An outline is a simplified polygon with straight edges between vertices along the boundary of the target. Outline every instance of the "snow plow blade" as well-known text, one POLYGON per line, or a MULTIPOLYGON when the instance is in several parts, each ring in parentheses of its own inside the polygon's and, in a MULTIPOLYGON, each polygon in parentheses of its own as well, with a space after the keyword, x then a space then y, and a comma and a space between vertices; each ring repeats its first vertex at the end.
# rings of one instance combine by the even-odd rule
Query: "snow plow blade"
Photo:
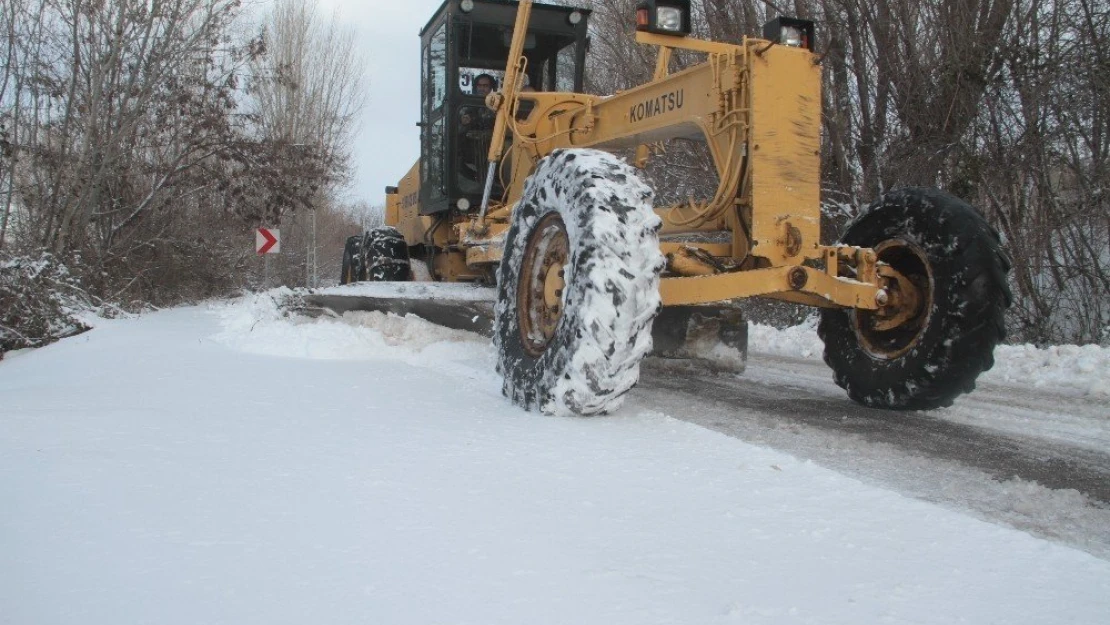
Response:
POLYGON ((450 328, 469 331, 488 336, 492 333, 493 306, 478 302, 447 302, 435 300, 411 300, 364 296, 324 295, 310 295, 305 297, 306 304, 330 310, 338 314, 354 311, 376 311, 395 314, 401 316, 412 314, 435 324, 450 328))
POLYGON ((740 373, 744 371, 747 359, 748 327, 741 310, 726 306, 670 306, 662 309, 654 321, 652 356, 672 360, 683 360, 692 365, 724 373, 740 373))
MULTIPOLYGON (((337 315, 355 311, 392 313, 401 316, 411 314, 445 327, 492 336, 496 289, 455 283, 363 283, 326 289, 304 296, 305 314, 316 314, 325 309, 337 315)), ((652 325, 653 347, 651 356, 671 360, 679 360, 720 372, 743 372, 747 356, 747 325, 740 310, 726 306, 675 306, 662 308, 652 325)))
POLYGON ((456 283, 421 282, 375 283, 364 282, 352 285, 328 288, 304 296, 303 300, 309 314, 318 313, 321 308, 339 315, 354 311, 391 313, 399 316, 414 315, 441 326, 490 336, 492 332, 496 289, 456 283))

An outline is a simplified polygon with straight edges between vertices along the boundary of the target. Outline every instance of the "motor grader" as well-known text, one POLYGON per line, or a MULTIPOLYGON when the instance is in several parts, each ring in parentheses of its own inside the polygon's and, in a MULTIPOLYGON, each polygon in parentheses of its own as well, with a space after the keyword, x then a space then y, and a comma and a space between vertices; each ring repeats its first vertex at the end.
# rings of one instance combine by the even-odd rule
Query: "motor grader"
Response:
POLYGON ((341 282, 427 280, 496 285, 492 332, 505 395, 523 407, 553 413, 588 414, 610 412, 638 379, 640 361, 653 347, 672 356, 691 355, 690 344, 704 338, 694 327, 714 328, 700 355, 730 350, 746 354, 746 325, 731 302, 757 296, 819 307, 819 330, 835 380, 858 403, 892 409, 928 409, 948 405, 993 364, 992 351, 1004 335, 1003 315, 1011 300, 1006 280, 1009 266, 997 234, 970 205, 937 189, 909 188, 887 193, 856 217, 838 245, 820 243, 821 63, 813 22, 781 16, 765 25, 761 36, 726 43, 692 37, 690 0, 644 0, 635 9, 636 43, 656 48, 657 62, 651 82, 605 97, 582 92, 590 11, 523 0, 446 0, 422 31, 421 158, 387 194, 384 226, 348 240, 341 282), (656 145, 676 140, 705 142, 719 182, 713 195, 658 207, 642 171, 656 145), (672 72, 674 51, 694 52, 700 62, 672 72))

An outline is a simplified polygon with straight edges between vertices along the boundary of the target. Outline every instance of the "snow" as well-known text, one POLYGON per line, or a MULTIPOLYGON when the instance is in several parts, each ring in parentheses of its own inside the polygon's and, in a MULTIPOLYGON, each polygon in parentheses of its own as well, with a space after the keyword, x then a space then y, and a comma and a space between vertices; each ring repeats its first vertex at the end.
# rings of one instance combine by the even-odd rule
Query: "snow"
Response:
POLYGON ((987 376, 985 380, 1039 388, 1068 389, 1082 395, 1101 397, 1110 397, 1110 348, 1093 345, 1078 346, 1074 345, 1052 346, 1044 348, 1027 345, 1001 346, 996 350, 996 366, 987 376))
POLYGON ((239 305, 223 309, 220 313, 224 330, 214 335, 211 339, 240 351, 262 355, 325 360, 363 360, 384 355, 417 365, 436 368, 458 356, 442 348, 456 343, 468 344, 474 349, 486 349, 488 340, 471 333, 447 329, 416 317, 405 318, 379 312, 349 312, 344 317, 344 323, 320 323, 310 318, 289 314, 279 306, 293 291, 282 288, 269 293, 245 298, 239 305))
MULTIPOLYGON (((283 315, 273 294, 104 322, 88 333, 0 362, 0 624, 233 623, 825 623, 1103 623, 1110 615, 1110 561, 870 485, 831 470, 695 426, 649 408, 598 418, 554 418, 518 410, 501 397, 489 341, 413 319, 371 314, 313 320, 283 315)), ((787 349, 792 335, 783 332, 777 347, 787 349)))
POLYGON ((491 302, 496 299, 496 289, 464 283, 426 282, 387 283, 377 282, 361 282, 318 289, 313 292, 324 294, 347 295, 390 298, 404 297, 411 299, 441 299, 455 301, 486 301, 491 302))
MULTIPOLYGON (((506 249, 499 270, 501 284, 508 284, 507 296, 496 305, 494 345, 498 352, 498 371, 504 374, 503 391, 519 405, 538 408, 544 413, 564 416, 612 413, 622 405, 625 393, 639 382, 639 365, 652 346, 650 326, 660 305, 659 276, 665 264, 656 235, 663 221, 652 209, 652 191, 629 165, 611 154, 595 150, 557 150, 539 162, 513 212, 513 222, 506 238, 514 243, 506 249), (501 338, 522 336, 515 315, 507 314, 507 302, 516 302, 517 276, 530 275, 530 282, 539 284, 549 237, 558 237, 558 229, 552 224, 533 236, 538 224, 549 214, 559 214, 568 242, 564 287, 560 296, 562 313, 542 355, 533 359, 520 340, 501 338), (526 266, 525 242, 531 240, 540 241, 530 265, 526 266)), ((534 333, 527 340, 543 337, 534 333)))
MULTIPOLYGON (((1043 348, 1027 345, 1005 345, 995 348, 995 366, 979 378, 981 382, 1024 388, 1046 389, 1078 396, 1110 397, 1110 347, 1065 345, 1043 348)), ((816 333, 816 318, 811 318, 805 323, 782 330, 759 324, 749 324, 749 346, 752 351, 805 359, 822 360, 822 344, 816 333)))

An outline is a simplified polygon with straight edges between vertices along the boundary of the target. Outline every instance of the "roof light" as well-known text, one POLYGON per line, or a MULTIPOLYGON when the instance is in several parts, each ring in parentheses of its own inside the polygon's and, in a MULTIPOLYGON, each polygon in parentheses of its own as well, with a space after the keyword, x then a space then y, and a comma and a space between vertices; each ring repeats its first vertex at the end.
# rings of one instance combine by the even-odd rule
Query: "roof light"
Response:
POLYGON ((814 23, 810 21, 786 17, 778 17, 766 23, 763 27, 763 38, 779 45, 802 48, 814 51, 814 23))
POLYGON ((680 9, 676 7, 659 6, 656 10, 656 27, 662 30, 673 32, 681 32, 683 24, 683 15, 680 9))
POLYGON ((690 0, 643 0, 637 5, 636 24, 637 30, 649 32, 656 34, 677 35, 687 35, 691 32, 690 5, 690 0))
POLYGON ((792 47, 803 47, 803 34, 798 28, 791 26, 784 26, 781 32, 780 44, 792 47))

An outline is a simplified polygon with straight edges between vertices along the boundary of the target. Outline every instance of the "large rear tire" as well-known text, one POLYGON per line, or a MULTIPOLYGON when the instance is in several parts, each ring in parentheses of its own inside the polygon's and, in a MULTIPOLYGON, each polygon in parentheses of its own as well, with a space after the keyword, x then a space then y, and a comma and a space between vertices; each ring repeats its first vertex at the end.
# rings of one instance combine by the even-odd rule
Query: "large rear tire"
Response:
POLYGON ((836 383, 845 389, 853 400, 866 405, 890 409, 931 409, 951 405, 958 395, 973 390, 979 374, 993 367, 993 350, 1005 337, 1004 314, 1012 299, 1006 278, 1010 265, 997 233, 975 209, 959 199, 935 189, 907 188, 884 195, 850 225, 842 243, 875 249, 880 262, 888 264, 912 282, 922 297, 914 315, 896 326, 884 322, 883 315, 867 310, 822 309, 818 332, 825 344, 824 360, 833 370, 836 383))
POLYGON ((374 281, 410 281, 412 277, 408 247, 403 236, 395 227, 383 226, 372 229, 366 233, 363 242, 363 261, 365 269, 365 280, 374 281))
POLYGON ((626 163, 607 153, 590 150, 557 150, 539 163, 513 213, 504 254, 498 272, 498 299, 495 310, 494 341, 498 356, 497 370, 503 377, 503 393, 519 406, 552 414, 592 415, 610 412, 621 406, 624 394, 638 382, 640 361, 652 349, 651 325, 660 307, 659 274, 665 263, 658 244, 659 219, 652 210, 652 192, 626 163))

